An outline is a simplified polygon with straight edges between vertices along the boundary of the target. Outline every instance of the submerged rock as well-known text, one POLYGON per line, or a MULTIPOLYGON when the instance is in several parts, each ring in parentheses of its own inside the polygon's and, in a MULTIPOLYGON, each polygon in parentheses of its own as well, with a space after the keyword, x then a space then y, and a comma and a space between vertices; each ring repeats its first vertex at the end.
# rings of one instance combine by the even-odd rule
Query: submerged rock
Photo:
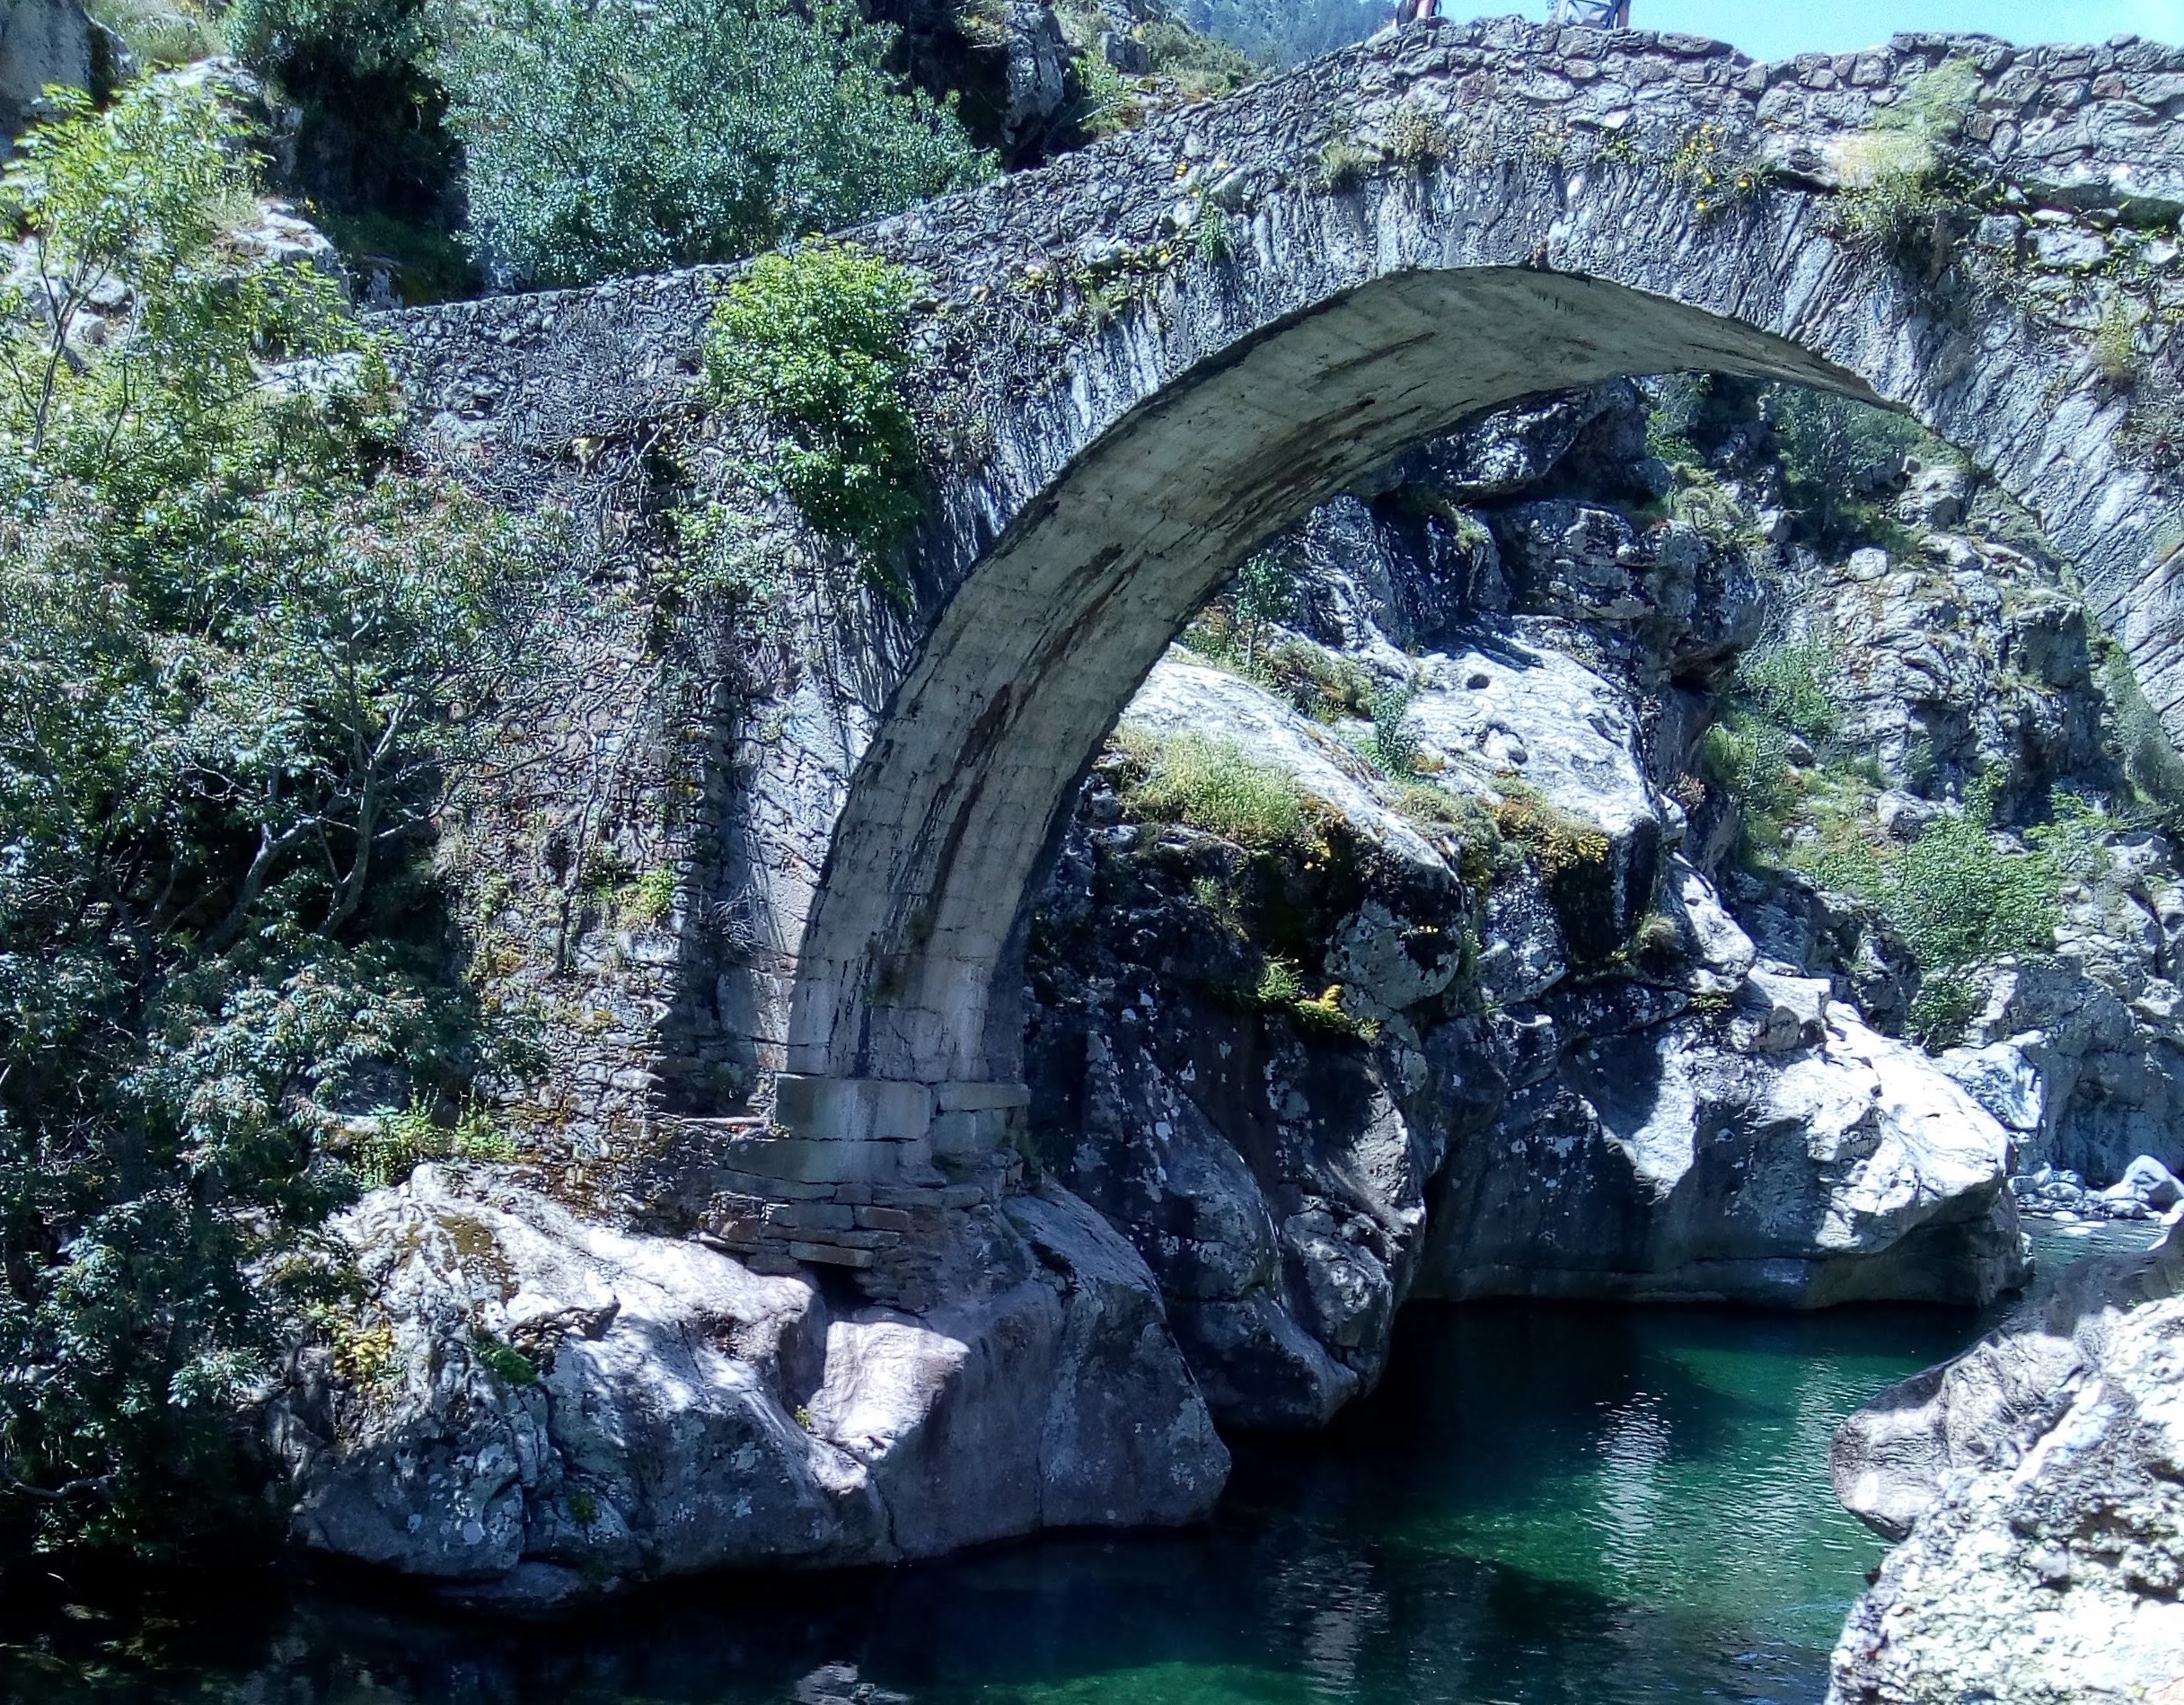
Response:
POLYGON ((1164 1322, 1158 1295, 1136 1253, 1081 1203, 1053 1186, 965 1217, 957 1259, 976 1279, 922 1318, 868 1307, 837 1313, 806 1279, 762 1277, 695 1242, 631 1235, 585 1221, 520 1182, 425 1166, 335 1222, 365 1283, 361 1314, 331 1344, 298 1352, 287 1392, 273 1405, 270 1438, 290 1477, 295 1534, 311 1547, 427 1578, 468 1599, 533 1605, 638 1580, 739 1564, 859 1564, 919 1557, 1052 1526, 1168 1525, 1202 1516, 1221 1490, 1228 1459, 1164 1322))
POLYGON ((1964 1356, 1889 1389, 1837 1430, 1831 1463, 1842 1502, 1881 1532, 1903 1539, 1853 1613, 1833 1657, 1832 1705, 1978 1699, 1995 1705, 2113 1705, 2184 1699, 2184 1244, 2172 1234, 2156 1252, 2083 1261, 1964 1356))

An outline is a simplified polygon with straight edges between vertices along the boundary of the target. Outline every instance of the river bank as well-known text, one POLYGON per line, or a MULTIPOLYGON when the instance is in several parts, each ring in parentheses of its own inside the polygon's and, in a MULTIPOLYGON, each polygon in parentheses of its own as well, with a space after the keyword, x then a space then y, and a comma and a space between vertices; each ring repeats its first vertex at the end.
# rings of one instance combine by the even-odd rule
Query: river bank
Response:
MULTIPOLYGON (((1837 1628, 1884 1545, 1836 1506, 1827 1487, 1827 1442, 1835 1425, 1876 1390, 1971 1342, 1986 1318, 1962 1310, 1865 1306, 1797 1316, 1714 1308, 1635 1309, 1516 1301, 1414 1306, 1403 1317, 1387 1384, 1316 1437, 1238 1440, 1234 1480, 1209 1524, 1177 1534, 1053 1536, 927 1565, 828 1576, 708 1576, 545 1625, 451 1617, 339 1582, 224 1595, 134 1619, 58 1598, 0 1613, 0 1697, 55 1704, 277 1700, 304 1705, 672 1701, 695 1705, 911 1700, 920 1705, 1266 1705, 1302 1700, 1465 1701, 1465 1705, 1815 1705, 1837 1628)), ((2034 1222, 2038 1258, 2045 1264, 2152 1242, 2154 1226, 2055 1227, 2034 1222)))

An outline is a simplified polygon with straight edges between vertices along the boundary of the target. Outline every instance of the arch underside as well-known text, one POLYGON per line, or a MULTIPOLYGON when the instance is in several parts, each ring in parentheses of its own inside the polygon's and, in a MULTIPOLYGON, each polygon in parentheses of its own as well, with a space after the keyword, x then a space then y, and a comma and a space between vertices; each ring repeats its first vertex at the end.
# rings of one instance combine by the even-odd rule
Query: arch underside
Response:
POLYGON ((945 606, 856 771, 803 944, 790 1017, 788 1069, 806 1077, 938 1084, 1006 1082, 1017 1075, 1019 1019, 1005 972, 1040 861, 1083 769, 1174 635, 1249 550, 1416 442, 1525 395, 1653 372, 1716 371, 1812 385, 1875 400, 1864 381, 1783 338, 1668 298, 1595 278, 1503 266, 1396 272, 1302 312, 1202 363, 1109 427, 1031 503, 962 580, 945 606))

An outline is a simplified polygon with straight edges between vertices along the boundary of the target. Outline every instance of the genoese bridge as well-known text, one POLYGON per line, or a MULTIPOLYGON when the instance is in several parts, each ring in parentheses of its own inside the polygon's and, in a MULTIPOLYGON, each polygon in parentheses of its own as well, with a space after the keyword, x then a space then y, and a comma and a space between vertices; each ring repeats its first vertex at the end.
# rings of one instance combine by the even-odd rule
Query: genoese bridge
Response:
MULTIPOLYGON (((930 513, 907 567, 914 606, 858 665, 876 677, 795 882, 774 891, 775 992, 753 1006, 755 1057, 780 1074, 773 1136, 752 1139, 752 1170, 807 1183, 892 1175, 996 1142, 1022 1103, 1015 970, 1032 887, 1083 769, 1170 637, 1251 548, 1414 441, 1516 396, 1629 374, 1700 369, 1791 380, 1901 406, 1971 456, 2044 523, 2174 730, 2184 729, 2184 536, 2176 330, 2184 298, 2174 220, 2184 201, 2184 52, 2134 42, 2020 51, 1987 40, 1907 37, 1867 53, 1760 66, 1697 39, 1499 23, 1410 28, 1026 173, 857 232, 856 241, 930 277, 920 330, 937 433, 930 513)), ((698 272, 405 315, 403 364, 431 444, 504 491, 539 482, 580 497, 621 444, 695 409, 698 341, 721 272, 698 272)))

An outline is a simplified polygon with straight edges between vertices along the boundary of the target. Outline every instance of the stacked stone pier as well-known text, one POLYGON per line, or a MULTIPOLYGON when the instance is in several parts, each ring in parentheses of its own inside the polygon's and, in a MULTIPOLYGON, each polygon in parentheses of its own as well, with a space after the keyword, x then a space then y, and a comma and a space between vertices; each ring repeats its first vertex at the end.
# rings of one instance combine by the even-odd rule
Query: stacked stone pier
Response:
POLYGON ((967 1214, 1021 1190, 1025 1175, 1020 1149, 1031 1092, 1020 1083, 903 1081, 782 1074, 777 1078, 772 1118, 736 1121, 723 1147, 704 1236, 763 1273, 788 1273, 807 1266, 846 1271, 867 1300, 918 1313, 939 1300, 943 1257, 967 1214))

